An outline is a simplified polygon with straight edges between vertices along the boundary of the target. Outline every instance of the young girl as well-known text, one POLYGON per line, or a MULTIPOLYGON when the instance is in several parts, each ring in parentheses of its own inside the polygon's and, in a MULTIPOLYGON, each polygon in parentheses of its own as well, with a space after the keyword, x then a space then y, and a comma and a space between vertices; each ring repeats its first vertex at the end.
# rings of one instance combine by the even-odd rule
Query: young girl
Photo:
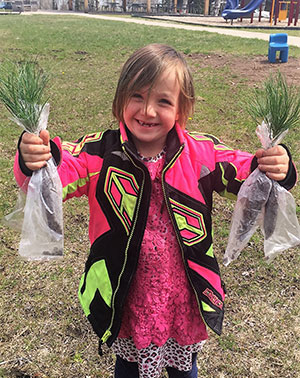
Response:
POLYGON ((195 96, 191 74, 183 57, 172 48, 164 45, 153 44, 137 50, 125 64, 121 73, 113 104, 113 113, 119 122, 119 129, 87 135, 72 143, 62 143, 58 137, 49 142, 49 133, 43 130, 39 137, 24 132, 21 139, 15 165, 15 175, 20 186, 27 175, 45 165, 52 153, 57 162, 65 200, 74 196, 88 195, 90 209, 89 233, 92 248, 79 286, 79 299, 85 313, 102 343, 112 346, 116 355, 115 378, 159 377, 164 366, 170 377, 197 377, 196 357, 207 337, 206 325, 220 335, 223 321, 225 291, 213 251, 211 215, 213 191, 231 197, 237 194, 242 183, 257 166, 271 178, 277 180, 288 189, 294 185, 296 174, 286 149, 282 146, 257 151, 256 156, 229 148, 213 136, 185 131, 186 120, 192 114, 195 96))

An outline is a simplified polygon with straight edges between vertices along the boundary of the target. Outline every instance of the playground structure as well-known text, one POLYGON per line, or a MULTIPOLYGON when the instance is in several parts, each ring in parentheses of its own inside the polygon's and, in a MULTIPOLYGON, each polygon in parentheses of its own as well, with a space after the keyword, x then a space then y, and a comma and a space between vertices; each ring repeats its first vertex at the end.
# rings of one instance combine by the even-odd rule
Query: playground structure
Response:
POLYGON ((288 25, 289 27, 292 23, 296 26, 298 21, 299 16, 300 4, 300 0, 280 1, 282 0, 273 0, 272 4, 272 8, 270 14, 270 24, 272 27, 273 19, 274 17, 274 25, 277 25, 277 21, 281 22, 282 21, 286 20, 288 17, 288 25), (294 19, 294 23, 293 23, 293 19, 294 19))
POLYGON ((242 0, 241 5, 241 7, 238 6, 240 5, 238 0, 228 0, 222 13, 222 17, 227 20, 228 19, 235 19, 240 18, 251 17, 254 11, 262 5, 263 0, 251 0, 244 8, 243 0, 242 0))
MULTIPOLYGON (((277 22, 287 21, 287 26, 293 25, 297 26, 298 21, 299 17, 300 5, 300 0, 272 0, 272 4, 269 18, 270 26, 277 25, 277 22)), ((243 18, 250 18, 250 22, 253 23, 254 13, 257 8, 259 11, 258 21, 261 21, 262 8, 263 0, 252 0, 244 7, 244 0, 239 4, 239 0, 227 0, 225 7, 222 13, 222 17, 227 21, 228 19, 232 20, 240 18, 241 22, 243 18)))
MULTIPOLYGON (((69 1, 68 10, 105 11, 137 13, 180 15, 189 14, 205 16, 218 16, 225 5, 226 0, 52 0, 55 2, 64 2, 69 1)), ((58 5, 58 9, 63 10, 58 5)), ((47 0, 39 0, 43 2, 47 0)))
POLYGON ((55 10, 67 10, 91 12, 138 13, 161 15, 189 15, 210 16, 212 21, 215 16, 222 16, 226 21, 231 19, 231 24, 236 19, 250 18, 252 24, 254 20, 254 12, 258 17, 258 22, 265 21, 269 18, 270 26, 275 25, 279 22, 284 23, 287 18, 289 27, 292 23, 295 27, 298 21, 299 15, 300 0, 40 0, 40 9, 49 9, 46 5, 51 1, 55 10))

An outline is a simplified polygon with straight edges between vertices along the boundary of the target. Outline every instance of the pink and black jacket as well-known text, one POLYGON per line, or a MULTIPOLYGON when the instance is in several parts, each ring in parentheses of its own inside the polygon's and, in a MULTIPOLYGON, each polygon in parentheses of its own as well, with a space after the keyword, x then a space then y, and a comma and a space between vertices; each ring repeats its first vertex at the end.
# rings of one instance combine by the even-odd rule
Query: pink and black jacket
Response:
MULTIPOLYGON (((101 343, 106 342, 110 347, 118 334, 121 323, 123 307, 132 278, 135 273, 147 218, 151 189, 151 181, 147 169, 138 157, 136 149, 130 138, 130 134, 124 125, 120 123, 120 130, 111 130, 88 135, 72 143, 63 142, 58 137, 52 143, 52 153, 59 163, 58 169, 62 182, 64 200, 77 196, 87 195, 89 201, 90 213, 89 233, 91 249, 79 287, 79 299, 85 314, 99 337, 101 343)), ((251 154, 231 149, 212 136, 198 133, 188 133, 176 125, 168 134, 166 160, 161 179, 166 207, 173 224, 181 251, 186 272, 198 303, 200 313, 206 324, 217 334, 221 334, 224 311, 224 287, 221 280, 218 264, 214 255, 212 243, 212 225, 211 216, 213 191, 232 199, 236 196, 242 183, 256 166, 256 161, 251 154)), ((32 174, 25 166, 21 156, 17 155, 15 166, 16 181, 21 185, 26 175, 32 174)), ((296 177, 295 169, 291 167, 288 181, 292 184, 285 185, 288 189, 294 184, 296 177)))

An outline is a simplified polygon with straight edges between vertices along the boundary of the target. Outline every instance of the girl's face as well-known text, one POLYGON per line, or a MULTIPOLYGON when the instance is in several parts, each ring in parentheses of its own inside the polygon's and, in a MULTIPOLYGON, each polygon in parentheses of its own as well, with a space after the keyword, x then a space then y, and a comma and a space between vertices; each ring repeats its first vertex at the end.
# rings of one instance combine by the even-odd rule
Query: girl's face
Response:
POLYGON ((165 145, 168 132, 172 129, 175 123, 179 118, 179 99, 180 89, 174 69, 162 73, 149 93, 148 91, 149 87, 146 87, 139 91, 133 94, 124 110, 123 115, 125 123, 132 134, 135 145, 139 153, 147 157, 152 157, 159 153, 165 145))

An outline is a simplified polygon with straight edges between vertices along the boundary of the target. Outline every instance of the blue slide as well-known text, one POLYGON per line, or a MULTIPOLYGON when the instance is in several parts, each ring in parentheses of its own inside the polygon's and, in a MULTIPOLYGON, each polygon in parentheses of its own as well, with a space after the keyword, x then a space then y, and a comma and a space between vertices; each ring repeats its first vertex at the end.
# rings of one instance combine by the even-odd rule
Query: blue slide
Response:
POLYGON ((239 7, 239 0, 227 0, 225 7, 223 10, 223 12, 229 10, 231 10, 235 9, 239 7))
POLYGON ((225 7, 222 13, 222 16, 225 20, 230 19, 235 19, 243 17, 250 17, 253 12, 260 6, 263 1, 264 0, 253 0, 248 3, 244 8, 238 8, 238 6, 236 6, 236 1, 234 0, 227 0, 226 6, 225 7))

